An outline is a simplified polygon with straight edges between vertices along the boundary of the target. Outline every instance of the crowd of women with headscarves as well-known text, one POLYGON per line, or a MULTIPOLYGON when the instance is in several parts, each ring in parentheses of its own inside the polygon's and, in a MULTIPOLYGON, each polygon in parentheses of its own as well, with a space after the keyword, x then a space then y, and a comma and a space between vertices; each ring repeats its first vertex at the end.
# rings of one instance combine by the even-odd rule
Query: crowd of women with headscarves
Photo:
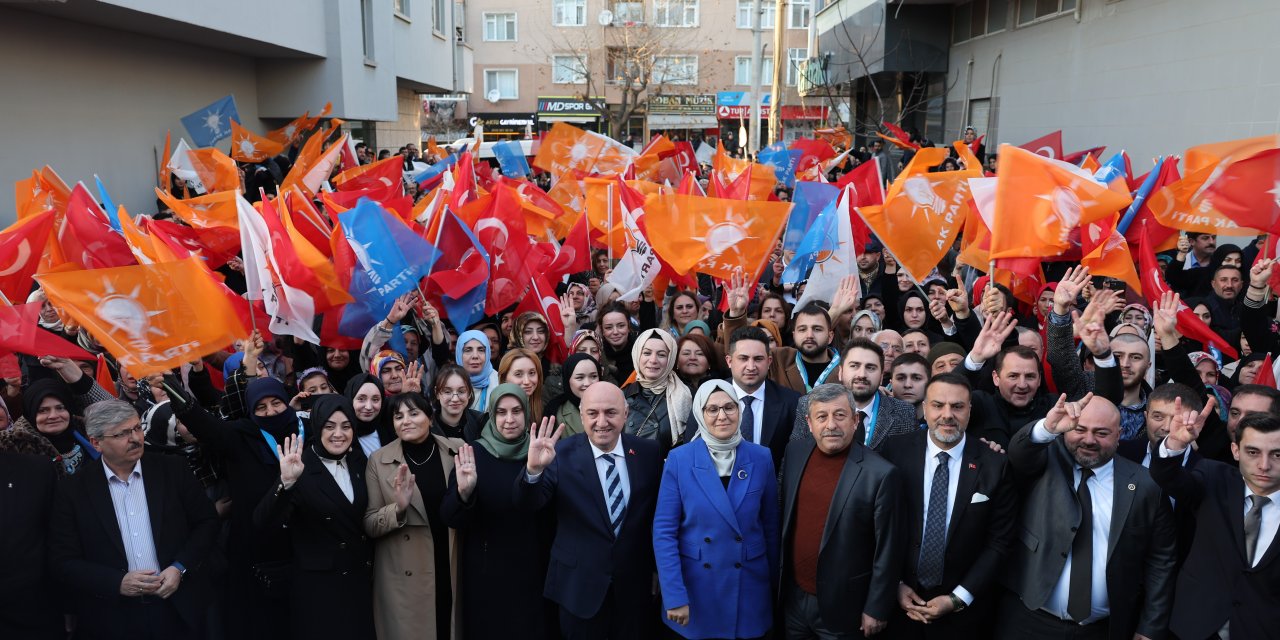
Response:
MULTIPOLYGON (((209 638, 546 638, 558 635, 556 609, 541 597, 556 523, 550 512, 523 510, 511 490, 525 472, 532 427, 559 428, 564 439, 587 432, 579 407, 588 388, 604 380, 621 386, 626 403, 625 434, 655 440, 666 462, 653 529, 659 599, 682 605, 666 608, 667 631, 688 637, 765 636, 772 626, 771 604, 779 579, 777 471, 769 449, 741 438, 742 403, 728 377, 720 288, 706 281, 695 291, 646 292, 630 301, 608 280, 609 258, 600 254, 592 272, 572 276, 561 292, 564 345, 555 345, 550 320, 536 313, 502 313, 469 327, 455 327, 415 294, 404 295, 356 351, 253 336, 238 342, 234 352, 206 358, 164 375, 139 379, 117 367, 111 390, 100 385, 93 366, 61 358, 22 358, 23 378, 6 380, 6 428, 0 431, 0 449, 41 456, 63 475, 82 474, 97 456, 80 426, 85 407, 115 395, 133 403, 143 420, 148 454, 184 457, 225 522, 219 552, 207 569, 223 587, 213 603, 209 638), (690 540, 743 535, 756 553, 740 569, 757 608, 689 617, 689 610, 716 610, 716 586, 690 568, 703 562, 690 540), (709 487, 723 491, 724 506, 693 498, 709 487), (732 526, 715 511, 730 507, 744 526, 732 526), (733 475, 747 463, 758 471, 733 475)), ((919 285, 901 277, 875 242, 868 249, 859 304, 830 319, 837 345, 851 338, 874 340, 886 351, 886 370, 903 351, 954 365, 973 347, 985 317, 1022 305, 1006 288, 942 268, 919 285)), ((1225 244, 1209 254, 1185 239, 1166 272, 1197 315, 1245 348, 1239 362, 1225 363, 1220 351, 1201 345, 1192 360, 1228 405, 1231 387, 1252 382, 1266 353, 1276 351, 1275 333, 1260 333, 1240 319, 1239 289, 1218 276, 1240 271, 1251 250, 1225 244)), ((747 317, 774 353, 781 350, 801 364, 791 307, 801 291, 788 290, 767 268, 747 317)), ((1042 353, 1054 286, 1020 315, 1017 341, 1042 353)), ((1152 313, 1139 302, 1124 307, 1114 330, 1151 335, 1152 313)), ((48 303, 39 325, 90 348, 93 339, 60 323, 48 303)), ((826 378, 831 365, 795 367, 804 389, 826 378)))

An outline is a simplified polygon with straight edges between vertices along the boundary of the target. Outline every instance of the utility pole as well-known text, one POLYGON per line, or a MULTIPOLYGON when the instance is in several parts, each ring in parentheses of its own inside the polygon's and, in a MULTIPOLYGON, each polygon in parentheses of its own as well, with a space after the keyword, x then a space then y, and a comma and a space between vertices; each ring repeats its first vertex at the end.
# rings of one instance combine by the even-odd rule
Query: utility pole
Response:
POLYGON ((769 122, 769 139, 770 145, 781 138, 781 126, 780 113, 782 104, 783 74, 789 64, 789 59, 784 43, 785 26, 788 4, 787 0, 776 0, 776 5, 773 58, 774 62, 772 85, 772 98, 769 122))
POLYGON ((753 49, 751 63, 752 98, 748 118, 751 122, 749 131, 750 137, 747 152, 757 154, 761 148, 760 113, 762 101, 761 91, 762 73, 762 0, 753 0, 752 13, 753 49))

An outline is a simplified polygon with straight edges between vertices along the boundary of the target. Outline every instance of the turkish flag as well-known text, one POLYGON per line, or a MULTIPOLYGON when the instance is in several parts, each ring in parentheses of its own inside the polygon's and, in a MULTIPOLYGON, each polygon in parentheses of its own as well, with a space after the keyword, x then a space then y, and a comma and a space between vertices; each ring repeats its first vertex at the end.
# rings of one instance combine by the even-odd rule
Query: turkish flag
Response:
POLYGON ((527 290, 515 311, 516 317, 526 312, 536 312, 546 320, 549 331, 548 345, 545 354, 550 361, 556 363, 563 363, 567 356, 567 343, 565 337, 565 329, 561 316, 561 306, 554 289, 541 274, 532 278, 532 285, 527 290))
POLYGON ((1280 148, 1263 151, 1250 157, 1230 163, 1216 179, 1206 185, 1206 200, 1210 200, 1216 209, 1239 225, 1275 234, 1280 232, 1280 148))
MULTIPOLYGON (((1018 146, 1033 153, 1052 159, 1063 159, 1062 140, 1062 131, 1059 130, 1018 146)), ((1003 165, 1000 172, 1003 174, 1003 165)))
POLYGON ((105 214, 98 206, 96 201, 83 184, 79 183, 72 191, 62 229, 59 236, 67 261, 87 269, 127 266, 138 264, 124 237, 113 230, 105 214))
POLYGON ((91 360, 94 356, 77 345, 57 335, 38 326, 43 301, 9 306, 0 305, 0 349, 36 357, 49 356, 68 358, 76 360, 91 360))
MULTIPOLYGON (((1151 239, 1144 234, 1141 239, 1139 251, 1140 275, 1143 293, 1153 310, 1163 294, 1171 290, 1162 274, 1162 269, 1153 252, 1151 239)), ((1207 346, 1212 345, 1231 358, 1238 359, 1239 355, 1236 349, 1219 336, 1207 325, 1184 303, 1180 303, 1176 318, 1178 331, 1187 338, 1197 341, 1207 346)))
POLYGON ((0 232, 0 291, 11 302, 20 302, 25 301, 32 288, 32 277, 39 266, 55 222, 55 212, 49 208, 41 212, 19 220, 4 230, 0 232))

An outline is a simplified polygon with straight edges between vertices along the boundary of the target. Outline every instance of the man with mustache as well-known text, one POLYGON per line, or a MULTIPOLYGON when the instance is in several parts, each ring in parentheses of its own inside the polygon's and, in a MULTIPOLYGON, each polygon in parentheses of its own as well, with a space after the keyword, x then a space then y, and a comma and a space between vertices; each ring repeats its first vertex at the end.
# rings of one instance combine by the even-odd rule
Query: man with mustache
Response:
POLYGON ((1090 393, 1078 402, 1068 402, 1064 393, 1044 418, 1019 430, 1009 445, 1008 460, 1023 490, 1018 539, 1005 565, 1004 584, 1008 589, 997 624, 997 638, 1008 640, 1045 637, 1120 640, 1162 638, 1171 614, 1175 557, 1175 532, 1169 505, 1160 488, 1139 464, 1115 455, 1119 444, 1120 414, 1114 403, 1090 393))
POLYGON ((898 514, 901 473, 891 464, 864 446, 858 437, 854 393, 844 386, 828 383, 817 386, 807 397, 809 439, 789 443, 782 464, 783 518, 782 604, 787 638, 865 638, 883 630, 894 611, 902 561, 901 534, 898 514))
POLYGON ((898 637, 916 639, 990 637, 989 623, 999 599, 994 580, 1013 539, 1017 500, 1007 457, 966 436, 970 415, 971 385, 961 373, 953 372, 937 375, 926 384, 923 408, 928 428, 888 439, 882 455, 903 473, 903 507, 900 515, 907 537, 902 583, 898 586, 898 610, 892 623, 898 637))
POLYGON ((129 403, 113 399, 91 405, 85 414, 85 429, 92 445, 101 453, 101 464, 94 463, 60 485, 50 524, 49 560, 51 572, 72 593, 79 616, 78 628, 91 637, 167 638, 196 636, 203 628, 204 614, 211 595, 203 565, 213 546, 219 522, 213 507, 183 459, 169 456, 152 456, 143 464, 144 436, 138 415, 129 403))

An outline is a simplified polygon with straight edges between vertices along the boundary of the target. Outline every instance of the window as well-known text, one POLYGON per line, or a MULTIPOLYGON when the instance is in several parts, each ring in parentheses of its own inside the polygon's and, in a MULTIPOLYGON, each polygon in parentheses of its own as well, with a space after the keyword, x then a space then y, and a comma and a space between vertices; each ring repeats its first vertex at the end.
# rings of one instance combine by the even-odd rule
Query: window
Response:
POLYGON ((607 65, 607 83, 614 84, 624 84, 640 82, 644 80, 643 73, 638 60, 634 57, 634 53, 618 48, 610 48, 608 52, 607 65))
POLYGON ((410 0, 394 0, 393 4, 394 8, 394 12, 398 15, 408 17, 410 14, 410 0))
MULTIPOLYGON (((751 86, 753 82, 751 71, 751 56, 739 56, 735 58, 735 85, 751 86)), ((773 73, 773 61, 771 57, 762 56, 762 65, 763 73, 761 79, 761 85, 766 87, 771 84, 773 73)))
POLYGON ((360 10, 363 54, 366 61, 375 61, 373 26, 372 6, 373 0, 360 0, 360 10))
POLYGON ((506 13, 484 13, 484 41, 505 42, 516 41, 517 25, 516 13, 512 12, 506 13))
POLYGON ((654 0, 654 24, 663 27, 698 27, 699 0, 654 0))
POLYGON ((633 24, 642 24, 645 22, 644 13, 644 3, 640 2, 618 2, 613 4, 614 25, 633 24))
POLYGON ((576 55, 553 55, 552 60, 553 69, 552 82, 556 84, 581 84, 586 82, 587 72, 587 63, 584 57, 576 55))
POLYGON ((786 84, 789 86, 796 86, 799 75, 800 64, 807 59, 807 48, 790 48, 788 51, 788 60, 786 72, 786 84))
POLYGON ((1075 11, 1078 0, 1018 0, 1018 8, 1017 25, 1023 26, 1039 20, 1075 11))
MULTIPOLYGON (((737 5, 737 27, 743 29, 750 29, 752 26, 752 12, 755 0, 738 0, 737 5)), ((762 9, 761 22, 760 27, 763 29, 773 29, 775 25, 776 11, 776 3, 771 0, 759 0, 762 9)))
POLYGON ((432 23, 434 31, 441 34, 446 33, 446 0, 433 0, 432 11, 432 23))
POLYGON ((795 29, 808 29, 811 12, 811 0, 791 0, 789 5, 788 16, 788 28, 795 29))
POLYGON ((553 26, 584 26, 586 18, 586 0, 553 0, 553 26))
POLYGON ((493 90, 498 90, 499 99, 509 99, 513 100, 518 98, 518 71, 514 69, 486 69, 484 73, 484 88, 486 96, 493 90))
POLYGON ((696 56, 655 56, 654 58, 652 82, 656 84, 681 85, 692 85, 697 84, 697 76, 698 68, 696 56))
POLYGON ((1008 7, 1008 0, 972 0, 959 5, 954 8, 953 29, 953 43, 959 43, 974 38, 1005 30, 1007 25, 1008 7))

